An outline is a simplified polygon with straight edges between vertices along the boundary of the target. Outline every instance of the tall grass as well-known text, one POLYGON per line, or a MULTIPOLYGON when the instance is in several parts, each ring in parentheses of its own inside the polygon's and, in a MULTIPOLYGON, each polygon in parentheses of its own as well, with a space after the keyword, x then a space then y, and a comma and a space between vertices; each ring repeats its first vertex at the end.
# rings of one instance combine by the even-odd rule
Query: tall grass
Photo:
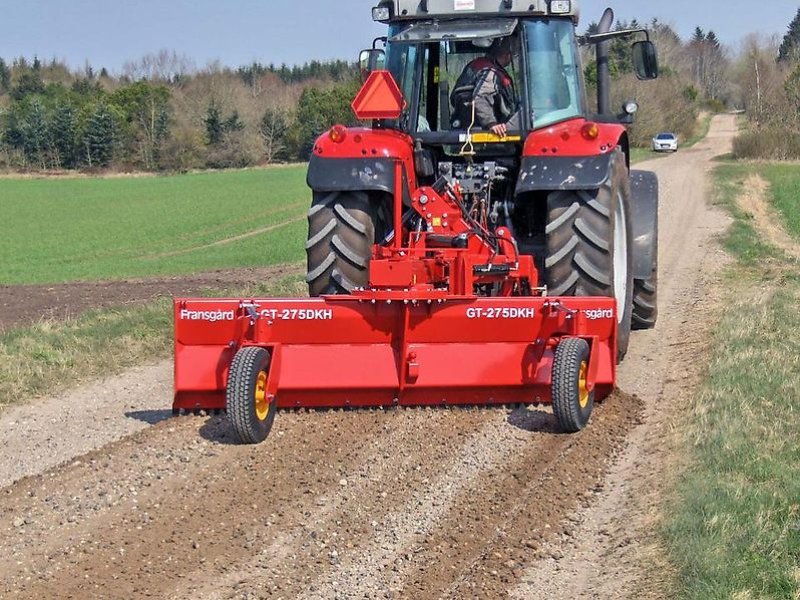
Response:
POLYGON ((305 228, 304 217, 311 197, 305 184, 305 167, 298 166, 272 169, 196 174, 162 177, 95 179, 0 179, 0 283, 47 283, 159 275, 172 275, 219 268, 249 267, 292 262, 302 259, 305 228))
POLYGON ((776 127, 764 127, 759 129, 742 131, 734 140, 733 147, 733 157, 740 159, 791 160, 800 159, 800 134, 776 127))
MULTIPOLYGON (((777 172, 789 186, 800 185, 800 169, 725 164, 715 171, 720 202, 729 207, 736 221, 724 241, 726 246, 738 260, 727 275, 729 288, 722 317, 712 340, 707 379, 693 405, 684 440, 690 466, 680 477, 674 497, 670 499, 665 536, 680 574, 678 598, 727 599, 797 598, 800 593, 800 447, 796 441, 800 426, 800 407, 797 403, 800 375, 800 282, 794 274, 798 266, 778 250, 759 240, 745 213, 738 209, 735 198, 748 174, 755 168, 773 183, 777 172)), ((788 218, 800 217, 800 208, 796 204, 785 211, 788 218)))

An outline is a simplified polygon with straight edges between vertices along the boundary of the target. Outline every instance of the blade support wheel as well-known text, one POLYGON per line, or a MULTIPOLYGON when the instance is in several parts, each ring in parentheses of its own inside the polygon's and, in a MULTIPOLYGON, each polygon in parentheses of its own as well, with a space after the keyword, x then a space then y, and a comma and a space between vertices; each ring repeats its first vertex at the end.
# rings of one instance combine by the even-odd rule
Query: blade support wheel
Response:
POLYGON ((590 391, 588 387, 588 367, 590 351, 588 343, 584 340, 579 338, 565 338, 557 346, 553 363, 552 386, 552 404, 554 413, 560 429, 565 432, 572 433, 580 431, 587 425, 593 409, 594 401, 594 390, 590 391))
POLYGON ((231 364, 226 389, 226 404, 229 418, 238 439, 242 443, 250 444, 262 442, 268 436, 274 421, 277 405, 275 400, 267 395, 267 382, 270 363, 270 354, 265 348, 249 346, 238 350, 231 364))

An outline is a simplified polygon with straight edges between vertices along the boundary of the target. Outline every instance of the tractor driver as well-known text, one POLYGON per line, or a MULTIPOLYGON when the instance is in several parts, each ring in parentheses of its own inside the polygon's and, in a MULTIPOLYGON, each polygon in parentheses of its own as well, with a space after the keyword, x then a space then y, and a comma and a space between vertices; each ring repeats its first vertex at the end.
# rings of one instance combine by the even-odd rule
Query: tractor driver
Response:
POLYGON ((454 128, 469 128, 476 125, 504 138, 509 131, 520 129, 520 116, 518 101, 513 81, 506 69, 513 59, 513 41, 511 37, 494 39, 486 57, 474 59, 466 66, 456 82, 451 98, 454 109, 454 116, 452 124, 454 128))

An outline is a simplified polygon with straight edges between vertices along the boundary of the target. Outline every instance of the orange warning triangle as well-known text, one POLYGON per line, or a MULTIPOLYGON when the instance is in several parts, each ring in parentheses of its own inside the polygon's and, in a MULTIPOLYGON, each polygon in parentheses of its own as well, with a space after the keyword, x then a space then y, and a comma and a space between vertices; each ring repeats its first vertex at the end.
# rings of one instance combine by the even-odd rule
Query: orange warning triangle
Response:
POLYGON ((385 119, 395 119, 399 117, 405 104, 402 93, 390 72, 386 71, 372 71, 351 105, 358 120, 385 119))

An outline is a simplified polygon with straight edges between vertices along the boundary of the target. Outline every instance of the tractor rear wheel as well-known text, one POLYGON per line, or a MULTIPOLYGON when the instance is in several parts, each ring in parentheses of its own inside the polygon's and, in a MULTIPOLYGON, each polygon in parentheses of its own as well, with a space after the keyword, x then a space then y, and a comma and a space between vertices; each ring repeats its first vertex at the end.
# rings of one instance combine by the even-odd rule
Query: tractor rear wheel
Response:
POLYGON ((627 351, 631 327, 633 292, 632 235, 632 213, 630 205, 630 184, 628 170, 622 151, 618 148, 611 157, 610 176, 598 190, 563 190, 550 193, 547 200, 545 279, 549 294, 555 296, 599 296, 612 297, 617 300, 618 336, 618 361, 621 361, 627 351))
POLYGON ((307 262, 307 281, 310 297, 326 294, 346 294, 358 287, 365 287, 369 280, 369 264, 375 239, 374 209, 366 192, 356 191, 339 192, 314 192, 312 205, 308 213, 309 232, 306 244, 307 262))
POLYGON ((226 389, 226 403, 228 416, 239 441, 246 444, 259 443, 267 437, 274 422, 277 407, 276 400, 268 396, 266 389, 271 355, 264 348, 248 346, 237 351, 230 367, 226 389))
POLYGON ((589 346, 585 340, 578 338, 565 338, 557 346, 553 363, 552 384, 552 407, 560 429, 566 432, 572 433, 582 430, 588 422, 593 409, 594 399, 594 391, 589 391, 587 385, 587 377, 590 351, 589 346))
POLYGON ((639 279, 634 280, 633 308, 632 317, 632 327, 636 330, 652 329, 655 325, 657 320, 657 275, 655 271, 651 278, 645 280, 639 279))

